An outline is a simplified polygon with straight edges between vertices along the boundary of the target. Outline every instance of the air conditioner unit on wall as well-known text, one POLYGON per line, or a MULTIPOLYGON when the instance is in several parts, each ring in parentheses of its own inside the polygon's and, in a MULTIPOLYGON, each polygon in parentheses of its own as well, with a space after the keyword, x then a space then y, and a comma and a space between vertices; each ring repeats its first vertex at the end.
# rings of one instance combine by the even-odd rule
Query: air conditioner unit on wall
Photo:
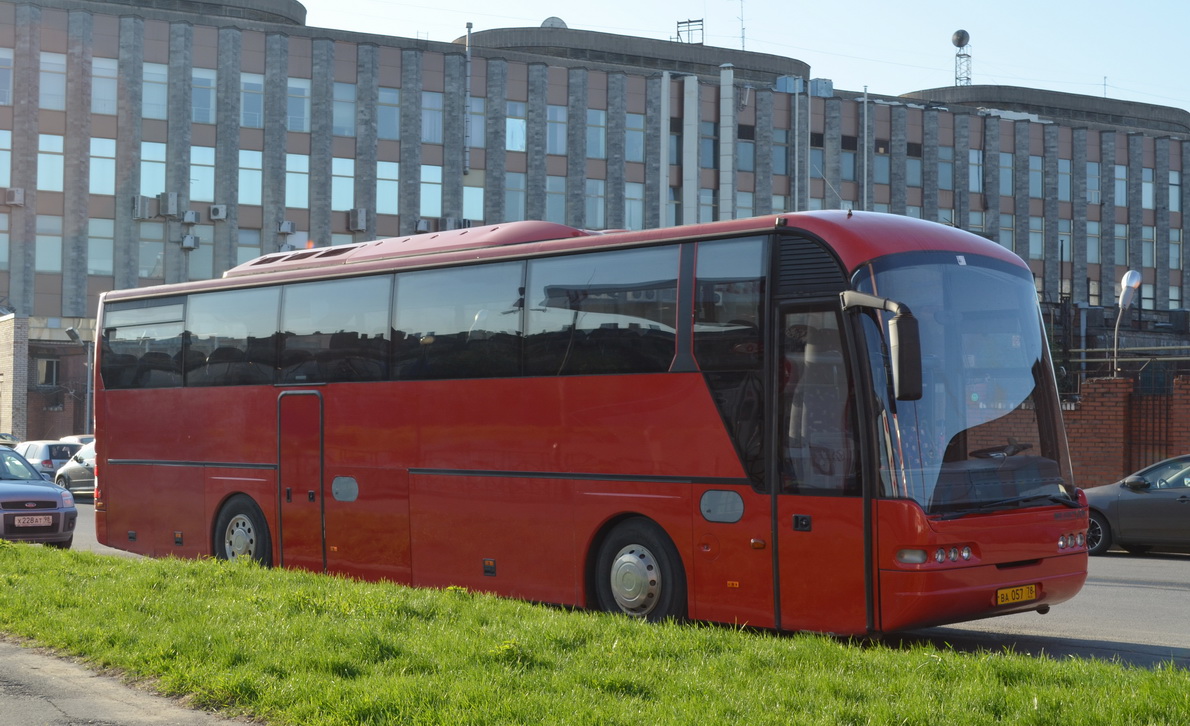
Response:
POLYGON ((5 204, 9 206, 24 206, 24 188, 8 188, 5 192, 5 204))
POLYGON ((162 217, 175 217, 179 216, 180 210, 178 193, 163 192, 158 195, 158 205, 157 216, 162 217))
POLYGON ((133 219, 140 220, 149 218, 148 207, 148 197, 137 195, 132 198, 132 215, 133 219))
POLYGON ((183 224, 191 225, 200 223, 200 215, 198 211, 194 210, 187 210, 182 213, 181 220, 183 224))
POLYGON ((366 231, 368 222, 368 210, 365 208, 357 208, 349 211, 348 216, 348 229, 351 231, 366 231))
POLYGON ((278 228, 278 233, 288 235, 293 234, 296 230, 296 226, 294 222, 290 220, 286 220, 279 223, 278 228))
POLYGON ((198 236, 189 234, 183 236, 181 240, 181 246, 183 250, 193 250, 197 248, 199 244, 198 236))
POLYGON ((208 216, 210 220, 225 220, 227 216, 227 205, 219 204, 214 204, 209 206, 208 216))

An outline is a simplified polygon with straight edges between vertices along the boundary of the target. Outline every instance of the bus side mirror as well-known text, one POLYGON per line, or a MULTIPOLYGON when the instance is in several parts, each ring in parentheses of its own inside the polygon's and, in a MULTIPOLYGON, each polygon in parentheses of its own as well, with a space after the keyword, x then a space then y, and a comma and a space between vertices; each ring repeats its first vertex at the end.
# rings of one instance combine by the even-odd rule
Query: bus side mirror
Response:
POLYGON ((900 400, 919 400, 922 396, 922 363, 918 321, 911 313, 903 312, 894 315, 889 322, 890 349, 895 399, 900 400))

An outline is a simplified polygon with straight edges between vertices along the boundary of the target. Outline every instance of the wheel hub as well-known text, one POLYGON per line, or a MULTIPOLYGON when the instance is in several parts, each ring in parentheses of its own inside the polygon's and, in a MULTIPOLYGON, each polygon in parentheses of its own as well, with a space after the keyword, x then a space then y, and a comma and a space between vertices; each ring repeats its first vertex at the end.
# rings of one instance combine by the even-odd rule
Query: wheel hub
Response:
POLYGON ((610 576, 611 592, 618 606, 626 613, 638 616, 646 616, 656 607, 662 584, 661 573, 655 558, 647 548, 637 544, 633 544, 622 548, 613 560, 610 576))
POLYGON ((255 540, 252 522, 243 516, 236 516, 229 524, 227 530, 226 543, 228 558, 234 558, 244 556, 252 556, 254 552, 255 540))

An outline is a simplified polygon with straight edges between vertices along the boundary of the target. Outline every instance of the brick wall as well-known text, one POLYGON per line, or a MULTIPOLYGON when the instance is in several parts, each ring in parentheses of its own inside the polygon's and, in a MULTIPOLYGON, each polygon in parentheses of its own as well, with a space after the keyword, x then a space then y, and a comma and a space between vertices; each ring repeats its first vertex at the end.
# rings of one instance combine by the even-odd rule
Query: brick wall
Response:
MULTIPOLYGON (((1080 400, 1074 410, 1064 411, 1064 418, 1076 485, 1085 488, 1117 482, 1131 471, 1129 460, 1131 404, 1134 381, 1130 378, 1100 378, 1085 380, 1080 389, 1080 400)), ((1190 404, 1190 378, 1180 377, 1175 380, 1167 450, 1173 453, 1190 453, 1190 412, 1185 410, 1190 404)))

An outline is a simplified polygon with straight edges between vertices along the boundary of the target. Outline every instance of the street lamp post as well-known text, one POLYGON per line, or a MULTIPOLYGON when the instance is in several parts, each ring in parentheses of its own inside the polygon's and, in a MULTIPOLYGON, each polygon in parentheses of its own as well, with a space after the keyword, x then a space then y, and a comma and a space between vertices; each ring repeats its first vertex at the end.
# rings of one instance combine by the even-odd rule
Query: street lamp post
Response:
POLYGON ((1112 363, 1113 377, 1119 377, 1118 358, 1118 347, 1120 323, 1135 296, 1135 293, 1141 282, 1141 274, 1134 270, 1129 270, 1123 275, 1118 303, 1118 312, 1115 324, 1113 340, 1113 354, 1112 363))
POLYGON ((84 346, 85 352, 86 381, 85 396, 85 411, 84 434, 90 434, 92 425, 93 371, 93 342, 83 339, 75 327, 70 327, 65 332, 72 342, 84 346))

